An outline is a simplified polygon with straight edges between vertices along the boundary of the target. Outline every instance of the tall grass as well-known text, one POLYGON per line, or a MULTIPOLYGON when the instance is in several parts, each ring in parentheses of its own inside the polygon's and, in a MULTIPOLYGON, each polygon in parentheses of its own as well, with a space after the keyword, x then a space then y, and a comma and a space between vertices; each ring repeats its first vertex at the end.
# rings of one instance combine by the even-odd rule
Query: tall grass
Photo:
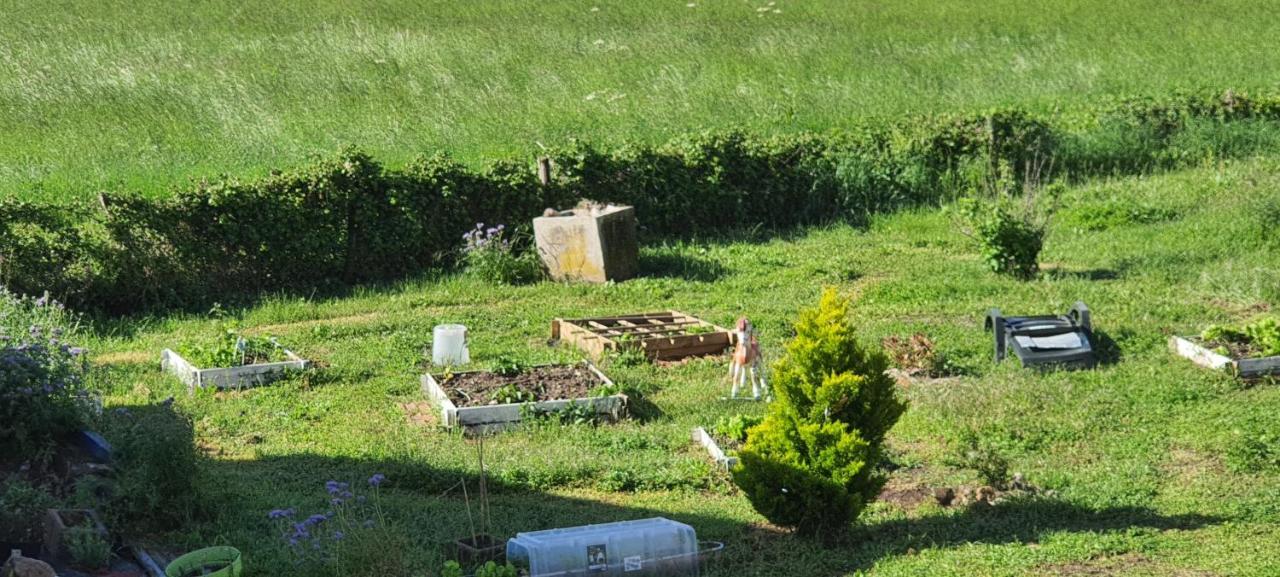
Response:
POLYGON ((575 137, 610 145, 626 141, 656 142, 698 128, 734 125, 764 132, 828 129, 870 116, 961 110, 1015 104, 1046 111, 1112 95, 1213 87, 1270 88, 1280 79, 1274 5, 1262 0, 1217 0, 1197 3, 1076 1, 824 0, 651 0, 434 2, 289 0, 254 6, 227 2, 98 2, 69 5, 18 0, 0 18, 0 194, 39 197, 86 196, 103 187, 163 194, 171 185, 214 174, 259 175, 274 167, 298 165, 309 154, 353 142, 394 166, 425 150, 447 149, 468 160, 528 152, 575 137))

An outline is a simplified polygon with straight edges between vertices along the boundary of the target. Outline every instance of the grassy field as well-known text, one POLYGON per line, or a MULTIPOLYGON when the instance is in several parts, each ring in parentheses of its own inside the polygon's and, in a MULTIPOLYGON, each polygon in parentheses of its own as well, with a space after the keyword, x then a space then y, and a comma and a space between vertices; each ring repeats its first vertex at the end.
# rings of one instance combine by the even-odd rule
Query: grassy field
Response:
POLYGON ((437 544, 468 532, 463 497, 451 487, 477 470, 473 443, 414 420, 424 400, 417 383, 433 324, 458 321, 471 326, 475 364, 484 368, 504 353, 532 361, 574 360, 574 351, 547 347, 548 321, 557 316, 677 308, 726 326, 743 313, 757 322, 767 354, 777 358, 798 308, 812 305, 825 284, 855 298, 855 320, 867 342, 920 331, 936 341, 960 376, 907 387, 911 407, 889 437, 898 466, 888 488, 898 494, 978 482, 974 471, 947 465, 959 432, 976 431, 994 443, 1030 483, 1056 494, 970 509, 897 499, 875 503, 846 541, 825 549, 770 527, 689 440, 689 428, 764 407, 717 401, 727 390, 723 357, 669 366, 606 364, 605 369, 635 397, 635 419, 612 426, 543 426, 502 434, 485 443, 487 466, 496 488, 491 504, 497 533, 660 515, 694 524, 700 537, 728 544, 716 575, 1125 575, 1268 576, 1280 573, 1273 547, 1280 535, 1280 471, 1247 458, 1247 439, 1275 442, 1280 390, 1268 383, 1250 387, 1172 356, 1164 344, 1169 335, 1195 333, 1208 323, 1244 318, 1280 305, 1280 268, 1266 243, 1256 202, 1280 198, 1276 162, 1259 160, 1161 176, 1082 185, 1068 191, 1048 245, 1042 278, 1024 283, 990 274, 944 211, 926 210, 877 217, 866 229, 836 226, 765 239, 753 237, 642 248, 643 278, 603 287, 547 283, 515 288, 494 287, 465 276, 434 276, 332 299, 277 297, 229 314, 231 319, 258 334, 271 334, 324 367, 315 373, 256 390, 187 396, 184 387, 155 368, 160 349, 217 329, 209 316, 134 318, 101 325, 91 347, 105 378, 107 407, 148 405, 174 394, 178 409, 194 416, 198 444, 213 458, 201 475, 217 514, 168 538, 193 545, 220 542, 242 548, 250 575, 289 575, 288 560, 265 514, 273 508, 323 509, 326 479, 358 481, 378 471, 391 477, 383 497, 416 546, 408 553, 416 569, 433 575, 442 560, 437 544), (992 362, 981 314, 994 305, 1012 314, 1060 311, 1079 298, 1092 306, 1106 363, 1096 371, 1039 374, 992 362))
POLYGON ((172 185, 224 173, 245 177, 299 164, 306 156, 354 143, 394 166, 423 151, 448 150, 469 161, 511 154, 533 155, 540 145, 581 138, 595 142, 656 141, 686 131, 735 125, 770 132, 840 127, 860 118, 1017 104, 1045 110, 1096 102, 1104 95, 1168 92, 1175 89, 1270 89, 1280 81, 1274 4, 1259 0, 1078 2, 926 0, 655 0, 430 2, 291 0, 254 7, 225 2, 99 2, 80 4, 20 1, 8 3, 0 29, 0 194, 50 198, 83 197, 105 188, 162 194, 172 185))

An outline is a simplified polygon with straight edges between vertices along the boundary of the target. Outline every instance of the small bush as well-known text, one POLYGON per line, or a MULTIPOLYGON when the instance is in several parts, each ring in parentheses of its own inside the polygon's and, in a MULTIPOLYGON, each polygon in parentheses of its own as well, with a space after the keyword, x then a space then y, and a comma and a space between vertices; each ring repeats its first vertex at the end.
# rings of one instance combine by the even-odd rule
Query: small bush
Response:
POLYGON ((543 274, 542 264, 535 251, 524 248, 505 237, 506 233, 505 226, 500 224, 487 229, 483 223, 476 223, 475 228, 463 236, 465 243, 462 255, 462 260, 468 272, 490 282, 513 285, 533 282, 542 278, 543 274))
POLYGON ((64 535, 65 542, 72 564, 83 569, 94 571, 106 568, 111 558, 111 545, 103 536, 99 534, 94 524, 89 520, 83 525, 68 528, 64 535))
POLYGON ((886 480, 879 468, 883 459, 883 439, 905 409, 892 380, 884 374, 888 362, 882 353, 869 351, 858 343, 848 316, 849 302, 830 289, 824 292, 818 307, 802 311, 796 325, 796 335, 773 370, 776 399, 763 423, 750 429, 732 476, 758 511, 773 523, 795 528, 801 535, 828 537, 843 532, 877 494, 886 480))
POLYGON ((1061 185, 1056 184, 1040 189, 1038 172, 1023 178, 1020 192, 1007 164, 997 162, 989 172, 981 173, 981 184, 970 189, 969 195, 958 203, 960 220, 958 224, 960 231, 974 239, 982 250, 984 260, 992 271, 1025 279, 1033 278, 1039 270, 1039 257, 1061 185))
POLYGON ((91 410, 92 402, 83 386, 88 364, 82 349, 69 346, 64 340, 75 327, 74 320, 56 303, 45 297, 34 299, 0 291, 0 367, 0 449, 10 449, 19 453, 32 452, 52 442, 58 437, 81 427, 91 410), (9 332, 14 325, 22 325, 19 331, 9 332))
POLYGON ((39 541, 41 521, 47 509, 56 507, 58 503, 57 499, 44 490, 15 475, 0 481, 0 541, 19 542, 39 541))
POLYGON ((118 472, 111 497, 103 508, 112 527, 140 532, 176 529, 205 513, 202 487, 199 482, 202 459, 195 446, 193 427, 189 418, 173 409, 171 399, 157 405, 131 408, 118 408, 104 414, 102 426, 103 434, 112 444, 115 467, 118 472))
POLYGON ((1002 488, 1006 486, 1009 480, 1009 463, 999 446, 995 444, 992 440, 976 431, 966 430, 959 437, 958 442, 955 446, 953 456, 946 462, 950 466, 974 470, 985 484, 997 488, 1002 488))

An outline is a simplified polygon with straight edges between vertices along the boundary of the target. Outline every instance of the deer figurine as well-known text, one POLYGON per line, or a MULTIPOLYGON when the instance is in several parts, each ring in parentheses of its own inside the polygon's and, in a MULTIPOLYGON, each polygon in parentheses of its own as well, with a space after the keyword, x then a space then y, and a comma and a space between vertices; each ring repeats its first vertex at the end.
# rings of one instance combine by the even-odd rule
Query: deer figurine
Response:
POLYGON ((768 396, 768 386, 765 378, 761 352, 758 340, 750 322, 747 318, 743 317, 737 320, 736 329, 736 345, 730 368, 730 378, 732 385, 730 398, 739 398, 740 389, 749 382, 752 390, 751 400, 758 400, 763 396, 768 396))

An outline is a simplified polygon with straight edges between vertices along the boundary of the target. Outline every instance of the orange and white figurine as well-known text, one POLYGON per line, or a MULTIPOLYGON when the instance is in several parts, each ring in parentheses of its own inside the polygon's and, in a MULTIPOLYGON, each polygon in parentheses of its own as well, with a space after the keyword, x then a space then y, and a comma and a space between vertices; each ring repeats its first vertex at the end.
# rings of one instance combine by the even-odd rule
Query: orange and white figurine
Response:
POLYGON ((730 378, 732 385, 730 398, 739 398, 740 389, 750 382, 752 393, 751 399, 756 400, 768 395, 768 386, 765 378, 761 352, 758 340, 750 322, 747 318, 743 317, 737 320, 736 331, 736 345, 730 369, 730 378))

